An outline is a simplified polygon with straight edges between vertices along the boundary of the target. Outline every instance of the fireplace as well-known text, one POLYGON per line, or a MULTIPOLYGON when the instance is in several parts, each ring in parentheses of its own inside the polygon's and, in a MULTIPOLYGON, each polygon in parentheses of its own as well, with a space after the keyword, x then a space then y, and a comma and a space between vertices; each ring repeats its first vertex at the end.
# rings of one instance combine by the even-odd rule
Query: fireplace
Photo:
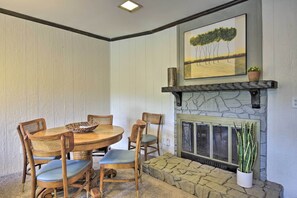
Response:
MULTIPOLYGON (((237 153, 235 124, 238 129, 241 127, 241 123, 248 122, 256 122, 256 128, 257 140, 260 140, 260 120, 226 118, 210 116, 206 116, 182 114, 177 114, 177 153, 179 157, 181 157, 193 160, 216 167, 235 172, 238 164, 237 153)), ((254 169, 255 178, 259 178, 260 167, 259 164, 259 158, 258 156, 254 169)))
POLYGON ((236 168, 236 154, 234 145, 228 145, 228 149, 222 142, 230 141, 234 142, 235 136, 231 134, 234 134, 233 121, 235 121, 239 126, 242 121, 249 121, 256 120, 258 123, 258 138, 259 146, 257 170, 257 178, 263 181, 267 179, 266 173, 267 161, 267 91, 265 90, 261 90, 260 97, 260 108, 258 109, 252 108, 251 101, 251 96, 249 91, 241 90, 233 90, 231 91, 210 91, 188 92, 182 93, 182 97, 181 106, 175 105, 175 116, 174 145, 175 154, 182 157, 195 160, 215 166, 234 171, 236 168), (181 148, 182 144, 179 144, 182 138, 179 128, 181 128, 183 124, 179 123, 179 116, 183 114, 188 119, 184 119, 184 128, 188 128, 188 130, 193 132, 184 135, 189 145, 185 144, 184 145, 185 152, 181 152, 181 148), (196 138, 212 140, 212 142, 206 143, 195 142, 196 138), (217 121, 207 119, 203 119, 204 116, 210 118, 215 117, 217 121), (192 120, 191 116, 201 116, 197 119, 192 120), (198 148, 206 148, 203 150, 198 148), (211 156, 210 160, 207 156, 211 156), (211 125, 210 123, 215 123, 211 125), (196 154, 198 149, 198 154, 196 154))

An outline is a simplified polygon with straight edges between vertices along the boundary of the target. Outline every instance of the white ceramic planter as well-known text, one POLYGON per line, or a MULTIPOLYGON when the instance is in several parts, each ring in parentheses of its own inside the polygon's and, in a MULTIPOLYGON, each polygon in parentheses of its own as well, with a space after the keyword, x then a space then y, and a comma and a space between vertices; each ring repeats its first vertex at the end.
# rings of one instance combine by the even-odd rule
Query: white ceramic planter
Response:
POLYGON ((250 188, 252 187, 253 177, 253 172, 249 173, 245 173, 240 171, 237 168, 237 184, 242 187, 246 188, 250 188))

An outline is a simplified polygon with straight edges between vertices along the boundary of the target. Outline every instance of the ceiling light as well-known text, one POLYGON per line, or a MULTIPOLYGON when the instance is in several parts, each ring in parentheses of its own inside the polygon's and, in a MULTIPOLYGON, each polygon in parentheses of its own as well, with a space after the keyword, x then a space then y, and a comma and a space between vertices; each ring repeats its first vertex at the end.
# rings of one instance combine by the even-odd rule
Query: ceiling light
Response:
POLYGON ((130 12, 134 11, 142 7, 141 5, 129 0, 125 2, 119 6, 121 8, 130 12))

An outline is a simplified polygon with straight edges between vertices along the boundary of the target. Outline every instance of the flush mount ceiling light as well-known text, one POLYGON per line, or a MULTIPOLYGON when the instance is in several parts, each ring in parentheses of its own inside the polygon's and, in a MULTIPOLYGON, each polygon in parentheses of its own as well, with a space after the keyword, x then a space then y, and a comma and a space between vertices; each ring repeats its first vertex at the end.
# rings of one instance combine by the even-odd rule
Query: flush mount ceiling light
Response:
POLYGON ((132 12, 142 7, 141 5, 129 0, 127 2, 126 0, 123 4, 122 3, 119 7, 127 11, 132 12))

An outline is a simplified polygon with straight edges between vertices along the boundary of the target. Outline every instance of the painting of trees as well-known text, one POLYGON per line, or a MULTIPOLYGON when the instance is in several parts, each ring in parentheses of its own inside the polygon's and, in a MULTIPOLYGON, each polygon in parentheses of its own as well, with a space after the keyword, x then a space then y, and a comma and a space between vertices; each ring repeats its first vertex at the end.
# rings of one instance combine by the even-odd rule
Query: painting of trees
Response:
POLYGON ((198 59, 198 50, 200 55, 199 58, 201 58, 201 49, 203 52, 205 57, 209 59, 213 58, 218 57, 219 51, 219 45, 222 40, 226 42, 227 43, 228 57, 230 57, 230 49, 229 44, 236 36, 237 31, 236 28, 228 28, 220 27, 206 33, 197 35, 190 38, 190 44, 195 47, 196 51, 196 59, 198 59))
POLYGON ((185 49, 184 66, 188 67, 185 74, 185 79, 204 77, 221 76, 244 74, 246 73, 246 61, 245 26, 246 16, 242 15, 228 20, 200 28, 185 32, 185 49))
POLYGON ((228 57, 230 54, 230 50, 229 45, 230 41, 232 41, 236 36, 236 32, 237 32, 236 28, 221 28, 220 33, 220 35, 223 41, 224 40, 226 42, 227 42, 228 53, 228 57))

